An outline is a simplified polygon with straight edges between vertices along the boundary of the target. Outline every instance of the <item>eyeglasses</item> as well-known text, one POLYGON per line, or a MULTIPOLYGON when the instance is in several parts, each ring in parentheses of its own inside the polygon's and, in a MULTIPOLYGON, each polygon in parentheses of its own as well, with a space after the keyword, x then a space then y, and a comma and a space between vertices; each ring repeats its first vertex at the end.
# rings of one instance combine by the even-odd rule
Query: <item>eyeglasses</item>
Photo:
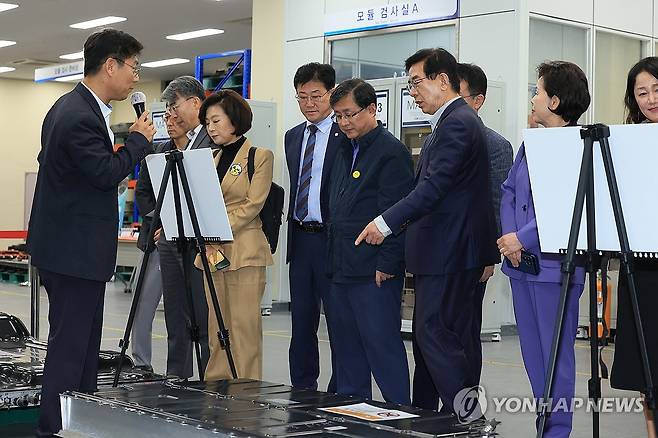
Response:
POLYGON ((329 90, 324 93, 320 95, 314 95, 304 96, 296 95, 295 97, 297 101, 301 103, 306 101, 309 102, 314 103, 318 103, 322 98, 323 97, 331 91, 329 90))
POLYGON ((125 65, 131 68, 135 76, 139 76, 139 75, 142 70, 142 68, 138 66, 132 65, 123 60, 119 58, 111 58, 114 59, 121 64, 125 65))
POLYGON ((481 94, 482 93, 478 93, 474 94, 460 96, 465 99, 468 98, 475 98, 481 94))
POLYGON ((169 105, 169 103, 166 104, 166 109, 165 107, 166 112, 165 115, 166 117, 167 113, 172 114, 177 114, 178 109, 180 105, 193 98, 193 96, 191 96, 187 98, 183 100, 183 101, 173 105, 169 105))
POLYGON ((331 118, 334 122, 338 123, 342 121, 343 120, 347 121, 351 121, 351 120, 365 109, 366 108, 361 108, 360 110, 352 114, 346 114, 342 115, 338 114, 333 114, 331 118))
POLYGON ((427 77, 423 77, 421 78, 417 78, 413 80, 409 80, 407 83, 407 90, 410 92, 418 87, 418 86, 423 80, 428 79, 427 77))

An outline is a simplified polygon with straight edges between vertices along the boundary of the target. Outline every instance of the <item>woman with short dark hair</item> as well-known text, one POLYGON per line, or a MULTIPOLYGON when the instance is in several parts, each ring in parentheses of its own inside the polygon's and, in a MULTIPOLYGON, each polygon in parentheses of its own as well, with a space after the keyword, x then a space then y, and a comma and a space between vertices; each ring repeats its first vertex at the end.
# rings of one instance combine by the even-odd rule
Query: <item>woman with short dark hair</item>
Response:
MULTIPOLYGON (((502 268, 503 272, 510 277, 516 319, 524 364, 531 384, 534 396, 539 399, 544 395, 545 378, 549 363, 561 287, 561 255, 541 253, 524 144, 522 144, 507 179, 502 186, 501 213, 502 237, 497 241, 500 251, 507 259, 502 268), (539 269, 535 274, 519 271, 522 250, 537 258, 539 269)), ((532 100, 532 115, 537 122, 546 127, 575 126, 579 118, 588 108, 590 101, 587 79, 580 67, 568 62, 556 61, 541 64, 538 68, 537 90, 532 100)), ((544 436, 548 438, 568 437, 572 427, 571 405, 575 390, 575 355, 574 348, 578 319, 579 300, 584 284, 584 269, 578 266, 569 286, 567 301, 552 394, 552 412, 547 421, 544 436)))
MULTIPOLYGON (((610 379, 611 387, 618 389, 644 392, 646 389, 639 345, 626 276, 620 271, 618 290, 617 320, 614 361, 610 379)), ((625 101, 627 116, 626 123, 658 123, 658 57, 647 57, 635 64, 628 73, 625 101)), ((654 258, 634 258, 633 263, 638 300, 654 385, 658 382, 658 324, 654 313, 658 306, 658 261, 654 258)), ((654 420, 645 403, 644 409, 649 437, 656 438, 654 420)))
MULTIPOLYGON (((260 306, 265 286, 265 267, 273 264, 270 248, 263 230, 259 215, 271 187, 273 172, 273 153, 268 149, 255 148, 252 177, 248 176, 250 142, 244 135, 251 127, 253 115, 248 103, 237 93, 231 90, 223 90, 206 98, 200 109, 199 119, 218 148, 214 158, 234 240, 230 242, 207 245, 207 251, 211 265, 221 262, 222 254, 231 262, 227 268, 213 272, 212 277, 226 326, 230 334, 231 345, 238 376, 242 378, 262 379, 262 327, 260 306)), ((218 324, 207 284, 206 295, 210 311, 208 325, 210 356, 204 378, 210 381, 232 378, 225 351, 221 347, 217 336, 218 324)), ((202 267, 197 259, 196 267, 202 267)))

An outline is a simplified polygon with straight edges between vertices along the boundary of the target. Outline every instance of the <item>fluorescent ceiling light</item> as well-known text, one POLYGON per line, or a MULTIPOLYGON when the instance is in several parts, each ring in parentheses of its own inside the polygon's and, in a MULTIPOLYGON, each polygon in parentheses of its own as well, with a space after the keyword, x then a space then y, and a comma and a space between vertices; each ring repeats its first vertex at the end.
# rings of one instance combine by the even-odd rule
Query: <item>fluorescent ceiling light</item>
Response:
POLYGON ((11 46, 16 44, 16 42, 15 41, 1 40, 0 41, 0 47, 6 47, 11 46))
POLYGON ((82 29, 88 29, 125 21, 127 20, 127 18, 121 17, 111 16, 107 16, 109 17, 104 17, 88 21, 77 23, 70 25, 71 28, 82 29))
POLYGON ((78 52, 62 55, 58 58, 70 60, 75 60, 84 58, 84 52, 82 51, 78 52))
POLYGON ((10 10, 18 7, 18 5, 14 4, 4 3, 0 3, 0 12, 2 12, 10 10))
POLYGON ((5 73, 9 72, 17 70, 16 69, 12 67, 0 67, 0 73, 5 73))
POLYGON ((62 82, 67 82, 81 80, 84 78, 84 74, 80 73, 82 74, 78 74, 67 76, 61 77, 54 79, 55 81, 62 82))
POLYGON ((203 37, 207 36, 220 34, 224 33, 224 30, 218 29, 203 29, 201 30, 193 31, 184 33, 166 36, 166 39, 177 40, 177 41, 203 37))
POLYGON ((144 67, 154 68, 185 63, 190 62, 188 59, 176 58, 171 58, 173 59, 168 59, 143 63, 140 65, 144 67))

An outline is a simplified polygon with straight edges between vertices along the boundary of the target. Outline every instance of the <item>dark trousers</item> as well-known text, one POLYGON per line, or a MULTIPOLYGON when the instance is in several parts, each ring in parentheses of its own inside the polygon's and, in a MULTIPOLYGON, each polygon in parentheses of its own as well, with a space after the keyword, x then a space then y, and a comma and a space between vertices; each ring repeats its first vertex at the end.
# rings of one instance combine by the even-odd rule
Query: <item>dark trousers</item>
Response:
POLYGON ((401 336, 401 316, 400 312, 403 278, 395 278, 385 281, 379 288, 374 281, 366 283, 332 283, 330 294, 332 314, 332 340, 336 361, 337 393, 372 399, 372 374, 385 400, 390 402, 409 406, 409 377, 407 356, 401 336))
MULTIPOLYGON (((299 388, 317 389, 318 385, 317 381, 320 373, 319 364, 319 354, 317 334, 321 310, 323 306, 330 339, 332 335, 329 321, 331 312, 326 299, 330 289, 330 280, 326 274, 326 251, 327 237, 325 232, 311 233, 295 228, 293 232, 293 239, 289 269, 289 276, 291 300, 292 336, 289 351, 289 359, 290 377, 292 386, 299 388)), ((333 371, 326 391, 336 393, 336 383, 333 371)), ((333 351, 332 351, 332 370, 336 369, 333 351)), ((289 226, 296 226, 289 222, 289 226)))
POLYGON ((59 395, 66 391, 94 392, 97 388, 97 374, 102 327, 105 283, 73 277, 40 269, 40 277, 48 295, 49 303, 49 331, 47 353, 45 362, 41 395, 40 415, 37 436, 49 436, 58 432, 62 426, 59 395))
POLYGON ((196 322, 199 328, 199 337, 201 349, 201 359, 202 371, 206 368, 209 356, 208 337, 208 308, 206 300, 202 272, 194 267, 193 263, 195 255, 194 251, 189 251, 188 260, 184 261, 182 256, 178 251, 175 243, 161 240, 158 244, 160 260, 165 318, 168 345, 167 354, 167 374, 185 378, 193 377, 193 346, 190 331, 191 324, 188 297, 183 268, 183 261, 188 264, 192 287, 192 301, 196 322))
MULTIPOLYGON (((439 403, 439 393, 434 384, 428 370, 417 343, 415 334, 415 330, 412 330, 412 345, 414 357, 416 361, 413 382, 413 389, 412 402, 413 406, 420 407, 432 410, 437 410, 439 403)), ((475 295, 475 310, 472 315, 471 333, 472 339, 480 339, 482 324, 482 310, 486 287, 487 282, 481 282, 476 286, 475 295)), ((473 365, 470 369, 472 373, 469 382, 470 387, 479 385, 482 368, 482 347, 481 342, 472 342, 473 353, 471 360, 473 365)), ((415 306, 414 308, 414 321, 415 319, 415 306)))
POLYGON ((421 408, 437 410, 439 398, 442 402, 442 412, 452 412, 455 395, 462 389, 478 385, 482 366, 482 357, 480 336, 483 289, 479 283, 482 273, 482 267, 457 273, 442 275, 415 275, 415 299, 413 329, 413 351, 416 364, 413 385, 413 405, 421 408))

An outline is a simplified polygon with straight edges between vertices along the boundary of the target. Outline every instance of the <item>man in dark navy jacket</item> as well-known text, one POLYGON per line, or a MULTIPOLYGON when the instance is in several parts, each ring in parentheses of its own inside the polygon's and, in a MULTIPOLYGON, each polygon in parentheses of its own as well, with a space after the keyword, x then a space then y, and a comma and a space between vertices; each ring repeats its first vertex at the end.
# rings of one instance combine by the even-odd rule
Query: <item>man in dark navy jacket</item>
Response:
MULTIPOLYGON (((326 222, 328 218, 328 197, 331 167, 334 161, 339 144, 345 138, 331 118, 332 111, 329 102, 329 97, 335 85, 335 72, 332 66, 327 64, 311 63, 299 67, 294 77, 293 82, 299 107, 306 120, 285 133, 286 158, 290 179, 290 191, 288 221, 287 260, 289 268, 292 326, 292 335, 289 352, 290 379, 293 387, 317 389, 319 373, 319 352, 317 335, 321 306, 327 319, 331 317, 325 298, 329 288, 329 281, 325 271, 326 237, 326 222)), ((335 380, 333 373, 326 391, 336 392, 335 380)))
POLYGON ((331 99, 335 119, 349 140, 343 143, 333 166, 329 205, 328 269, 332 280, 329 296, 331 315, 332 343, 336 358, 337 392, 371 399, 371 373, 386 401, 406 405, 410 404, 408 366, 406 353, 401 336, 401 296, 404 278, 404 233, 398 233, 379 246, 365 244, 355 247, 354 242, 359 233, 372 217, 385 211, 409 193, 413 182, 413 166, 409 150, 376 120, 376 95, 373 86, 360 79, 349 79, 340 84, 332 94, 331 99))
MULTIPOLYGON (((415 275, 415 304, 413 328, 418 348, 415 355, 416 368, 425 366, 443 403, 442 411, 453 412, 453 401, 460 390, 477 384, 475 366, 479 340, 471 331, 478 283, 486 279, 485 267, 499 262, 499 256, 495 243, 495 228, 490 189, 487 151, 483 125, 478 116, 459 95, 459 84, 456 59, 444 49, 422 49, 406 60, 405 67, 409 74, 409 92, 423 112, 432 115, 433 130, 422 148, 413 191, 367 226, 356 240, 356 244, 378 244, 391 234, 396 235, 406 229, 406 269, 415 275)), ((427 402, 421 382, 414 379, 414 404, 425 407, 427 402)))
POLYGON ((52 436, 61 429, 59 394, 65 391, 92 392, 96 390, 98 356, 101 336, 105 283, 113 276, 117 249, 117 186, 150 150, 155 130, 146 112, 132 125, 125 146, 114 152, 113 148, 114 138, 109 126, 112 100, 123 100, 130 94, 139 77, 139 55, 143 47, 135 38, 121 31, 106 29, 91 35, 84 44, 84 81, 56 102, 45 117, 42 129, 42 148, 37 159, 40 164, 29 227, 27 243, 33 265, 37 267, 49 298, 49 319, 50 327, 41 398, 41 408, 37 436, 52 436))

